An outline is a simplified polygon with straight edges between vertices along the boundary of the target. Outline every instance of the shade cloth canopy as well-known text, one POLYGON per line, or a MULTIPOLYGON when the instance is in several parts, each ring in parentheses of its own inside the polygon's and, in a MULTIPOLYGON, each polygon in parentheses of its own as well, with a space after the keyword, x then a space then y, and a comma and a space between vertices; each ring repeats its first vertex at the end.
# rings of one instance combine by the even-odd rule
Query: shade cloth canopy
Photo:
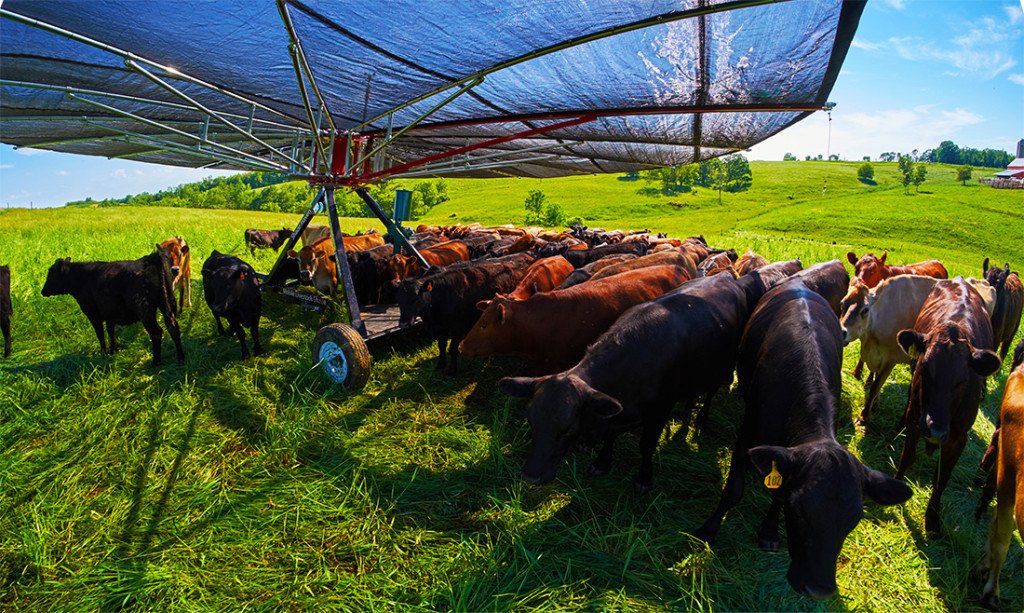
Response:
POLYGON ((6 0, 0 9, 0 140, 11 145, 180 166, 279 171, 364 184, 393 176, 514 176, 547 177, 686 164, 748 148, 824 106, 854 34, 864 3, 835 0, 443 0, 52 0, 6 0))

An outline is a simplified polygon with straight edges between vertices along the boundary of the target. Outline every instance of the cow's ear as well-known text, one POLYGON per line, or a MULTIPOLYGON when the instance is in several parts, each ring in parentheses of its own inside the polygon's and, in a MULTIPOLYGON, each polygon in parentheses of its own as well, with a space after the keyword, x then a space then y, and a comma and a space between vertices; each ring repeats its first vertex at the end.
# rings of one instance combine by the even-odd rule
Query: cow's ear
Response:
POLYGON ((847 258, 848 260, 851 264, 852 265, 856 266, 858 259, 854 252, 851 251, 847 253, 847 258))
POLYGON ((432 280, 425 283, 424 283, 421 289, 421 292, 431 292, 433 287, 433 283, 432 280))
POLYGON ((887 257, 887 250, 884 250, 882 256, 878 258, 880 263, 884 265, 887 257))
POLYGON ((990 261, 988 257, 986 257, 983 262, 983 275, 987 273, 989 266, 990 261))
POLYGON ((1008 275, 1010 272, 1010 267, 1009 263, 1006 263, 1004 267, 1004 274, 1008 275))
POLYGON ((893 505, 900 504, 910 499, 912 495, 912 490, 906 483, 888 476, 881 472, 865 466, 862 481, 862 489, 865 494, 877 503, 884 505, 893 505))
POLYGON ((335 262, 337 261, 336 254, 337 253, 331 253, 327 256, 330 261, 334 261, 335 262))
POLYGON ((298 258, 298 254, 295 250, 290 250, 286 252, 286 256, 290 259, 296 259, 298 258))
POLYGON ((507 304, 503 302, 499 302, 498 305, 500 317, 499 322, 501 324, 505 324, 507 318, 508 312, 508 308, 507 304))
POLYGON ((599 391, 594 390, 589 395, 587 405, 595 416, 607 419, 614 417, 623 411, 623 407, 618 400, 610 396, 599 391))
POLYGON ((161 245, 158 243, 156 243, 155 246, 156 251, 158 251, 158 253, 161 249, 161 245))
POLYGON ((533 396, 537 382, 539 382, 540 378, 528 377, 504 377, 499 382, 499 390, 506 394, 514 397, 529 398, 533 396))
POLYGON ((1001 361, 998 355, 992 351, 988 350, 974 350, 969 361, 970 366, 973 371, 980 376, 985 377, 995 374, 1001 368, 1001 361))
POLYGON ((244 280, 247 276, 245 271, 240 269, 237 276, 238 280, 244 280))
POLYGON ((793 474, 796 461, 795 455, 792 450, 786 447, 765 445, 752 448, 748 451, 749 458, 756 471, 763 476, 770 474, 773 470, 781 474, 783 484, 786 478, 793 474))
POLYGON ((904 329, 899 332, 897 336, 897 342, 906 354, 910 357, 915 360, 925 352, 926 348, 925 337, 915 330, 911 329, 904 329))
POLYGON ((489 300, 481 300, 476 303, 476 308, 481 311, 485 311, 492 302, 489 300))
POLYGON ((183 241, 182 252, 183 254, 188 253, 189 253, 190 249, 188 244, 183 241))

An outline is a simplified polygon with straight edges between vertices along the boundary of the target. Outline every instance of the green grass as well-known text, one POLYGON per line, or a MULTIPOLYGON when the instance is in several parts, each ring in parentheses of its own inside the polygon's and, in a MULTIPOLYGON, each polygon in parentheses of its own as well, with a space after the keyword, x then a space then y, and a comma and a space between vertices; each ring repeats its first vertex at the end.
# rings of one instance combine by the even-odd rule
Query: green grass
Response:
MULTIPOLYGON (((212 248, 242 255, 242 229, 293 223, 297 216, 153 208, 0 211, 0 262, 12 265, 15 355, 0 364, 0 607, 16 610, 199 609, 464 610, 667 609, 736 610, 972 610, 979 587, 967 578, 982 549, 987 523, 972 520, 978 493, 971 483, 998 407, 1006 372, 992 378, 974 434, 944 497, 945 538, 932 543, 923 536, 923 515, 936 458, 921 454, 909 476, 915 497, 899 508, 870 505, 839 559, 840 598, 819 605, 792 593, 784 579, 789 554, 768 555, 757 550, 753 537, 769 497, 752 483, 741 505, 728 516, 714 553, 687 537, 717 502, 742 405, 735 392, 716 400, 709 431, 698 438, 672 423, 655 458, 655 493, 639 500, 630 493, 638 457, 635 435, 624 436, 610 475, 587 477, 588 453, 572 455, 553 484, 531 488, 516 477, 530 441, 522 403, 497 392, 497 379, 523 370, 514 360, 463 361, 463 372, 452 382, 437 377, 431 345, 415 332, 372 343, 375 367, 368 387, 354 395, 331 389, 311 369, 309 349, 318 318, 268 298, 262 322, 269 356, 242 364, 236 341, 217 337, 197 277, 212 248), (113 357, 100 356, 94 335, 72 298, 39 296, 46 269, 60 255, 78 260, 136 258, 173 233, 184 235, 193 247, 193 307, 181 316, 187 363, 151 368, 148 338, 138 325, 121 329, 122 351, 113 357)), ((940 256, 953 274, 978 275, 984 256, 1019 268, 1024 232, 1021 193, 956 184, 950 167, 933 166, 920 194, 904 195, 891 164, 876 164, 877 186, 856 182, 856 164, 753 163, 755 188, 719 198, 709 190, 667 198, 638 196, 639 184, 602 176, 547 180, 449 181, 452 200, 432 210, 427 222, 521 223, 527 191, 538 189, 592 226, 653 229, 677 235, 704 234, 713 244, 754 249, 774 259, 798 256, 807 264, 857 251, 889 249, 892 263, 940 256), (827 170, 829 192, 820 191, 827 170)), ((909 373, 901 366, 882 395, 877 432, 860 436, 849 423, 863 401, 862 385, 851 377, 856 346, 845 352, 841 439, 870 466, 891 473, 903 440, 893 431, 905 400, 909 373)), ((1003 605, 1010 611, 1024 608, 1021 546, 1015 540, 1003 577, 1003 605)), ((264 250, 253 263, 266 271, 274 255, 264 250)), ((348 219, 344 230, 365 229, 368 220, 348 219)))

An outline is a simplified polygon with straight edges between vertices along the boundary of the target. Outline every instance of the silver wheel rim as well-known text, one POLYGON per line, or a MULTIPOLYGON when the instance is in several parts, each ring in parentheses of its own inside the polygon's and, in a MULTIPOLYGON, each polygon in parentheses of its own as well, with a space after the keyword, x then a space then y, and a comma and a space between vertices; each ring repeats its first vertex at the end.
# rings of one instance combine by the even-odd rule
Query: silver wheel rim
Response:
POLYGON ((326 341, 321 346, 319 352, 319 360, 325 374, 332 382, 340 384, 345 382, 349 373, 349 367, 347 359, 343 351, 339 345, 332 341, 326 341))

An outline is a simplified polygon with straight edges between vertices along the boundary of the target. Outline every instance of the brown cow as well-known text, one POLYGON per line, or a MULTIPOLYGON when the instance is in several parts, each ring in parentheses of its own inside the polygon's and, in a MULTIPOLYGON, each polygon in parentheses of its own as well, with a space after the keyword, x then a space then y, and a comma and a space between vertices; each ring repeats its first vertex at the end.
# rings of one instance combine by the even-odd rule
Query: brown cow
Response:
POLYGON ((555 256, 537 260, 530 265, 522 279, 512 292, 504 296, 510 300, 519 301, 524 300, 537 293, 547 292, 556 288, 573 270, 572 266, 563 256, 555 256))
POLYGON ((178 235, 162 242, 155 247, 165 257, 169 265, 172 278, 172 288, 178 291, 179 297, 178 311, 183 311, 186 305, 191 307, 190 275, 190 247, 184 239, 178 235))
POLYGON ((948 279, 948 273, 940 260, 932 260, 901 266, 886 265, 887 251, 884 251, 881 257, 877 257, 872 253, 867 253, 859 259, 852 251, 847 253, 847 259, 855 269, 855 278, 870 288, 874 288, 884 279, 899 275, 914 274, 942 279, 948 279))
POLYGON ((593 281, 631 270, 660 265, 672 265, 679 266, 685 269, 691 279, 698 277, 697 270, 691 256, 681 250, 677 249, 670 252, 662 252, 648 255, 611 265, 603 268, 592 275, 589 280, 593 281))
POLYGON ((989 268, 989 259, 985 258, 983 265, 983 273, 988 283, 994 287, 996 292, 996 305, 992 317, 992 322, 996 348, 1000 348, 1000 356, 1004 361, 1019 326, 1024 308, 1024 286, 1016 272, 1011 272, 1008 262, 1004 268, 995 267, 989 268))
POLYGON ((1013 531, 1015 517, 1017 531, 1024 537, 1024 339, 1015 348, 1012 371, 1007 379, 999 416, 997 432, 993 440, 998 458, 995 467, 994 487, 986 487, 979 513, 983 512, 994 494, 998 493, 997 505, 990 524, 988 539, 983 556, 977 567, 977 573, 985 583, 981 597, 982 605, 991 610, 999 610, 999 576, 1007 555, 1013 531))
POLYGON ((639 257, 635 254, 613 254, 601 258, 573 271, 556 289, 566 289, 573 286, 590 280, 592 276, 601 270, 619 263, 637 259, 639 257))
MULTIPOLYGON (((453 240, 434 245, 418 251, 431 267, 442 267, 460 261, 467 261, 471 258, 469 248, 463 241, 453 240)), ((397 253, 388 259, 387 272, 388 278, 397 283, 404 279, 414 277, 423 272, 421 263, 418 258, 397 253)))
POLYGON ((942 280, 937 283, 924 302, 913 329, 901 330, 896 337, 899 345, 915 362, 906 411, 900 429, 905 428, 906 436, 896 476, 901 480, 915 461, 918 438, 924 436, 930 447, 940 446, 940 464, 933 480, 933 490, 926 509, 925 528, 931 537, 941 536, 940 507, 942 494, 967 441, 978 412, 981 395, 981 380, 997 371, 1000 366, 1000 358, 991 350, 994 345, 991 324, 979 294, 961 276, 953 280, 942 280))
POLYGON ((709 277, 717 274, 726 272, 738 279, 738 274, 732 264, 737 259, 734 251, 730 250, 710 255, 701 263, 698 269, 698 277, 709 277))
POLYGON ((544 374, 567 369, 580 360, 591 343, 614 323, 618 316, 630 307, 653 299, 690 280, 685 270, 675 266, 657 266, 627 272, 597 281, 585 283, 563 290, 535 294, 523 302, 496 297, 486 308, 479 321, 460 344, 460 351, 464 356, 479 357, 506 355, 521 357, 531 362, 544 374))
POLYGON ((739 257, 733 266, 739 276, 743 276, 768 264, 769 263, 767 259, 748 249, 739 257))
POLYGON ((333 242, 330 238, 323 238, 315 243, 306 246, 297 252, 291 249, 286 253, 287 257, 298 261, 300 282, 313 286, 322 293, 329 295, 333 295, 337 287, 338 279, 336 261, 336 255, 333 242))

